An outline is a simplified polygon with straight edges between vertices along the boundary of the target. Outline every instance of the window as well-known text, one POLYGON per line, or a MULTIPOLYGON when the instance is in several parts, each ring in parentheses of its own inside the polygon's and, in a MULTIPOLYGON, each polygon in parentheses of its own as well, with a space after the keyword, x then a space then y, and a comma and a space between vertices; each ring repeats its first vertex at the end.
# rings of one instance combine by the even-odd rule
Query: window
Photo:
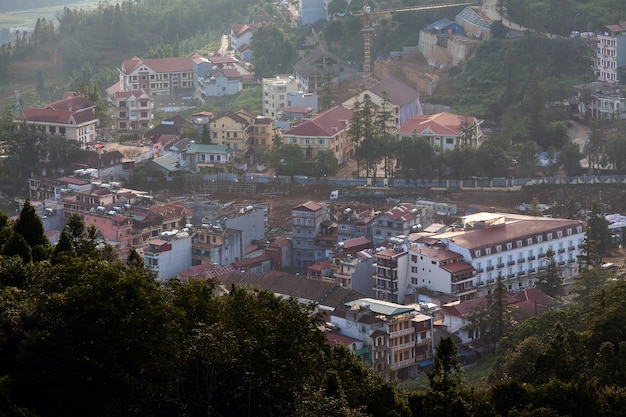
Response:
POLYGON ((501 245, 497 245, 496 248, 496 252, 499 253, 500 253, 502 249, 501 245))
POLYGON ((541 243, 543 238, 543 237, 542 235, 538 235, 537 238, 537 242, 541 243))
POLYGON ((522 240, 517 240, 516 244, 518 248, 521 248, 523 243, 522 240))
POLYGON ((318 138, 317 143, 319 145, 325 145, 325 139, 321 138, 318 138))
POLYGON ((454 144, 454 139, 452 138, 446 138, 446 144, 454 144))

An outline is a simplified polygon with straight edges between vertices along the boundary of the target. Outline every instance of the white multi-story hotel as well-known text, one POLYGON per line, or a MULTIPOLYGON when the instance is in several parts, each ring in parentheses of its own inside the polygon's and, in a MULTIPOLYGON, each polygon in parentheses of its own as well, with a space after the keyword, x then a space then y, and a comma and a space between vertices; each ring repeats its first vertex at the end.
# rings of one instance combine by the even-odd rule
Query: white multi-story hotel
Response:
POLYGON ((578 255, 582 252, 581 245, 585 237, 585 228, 583 222, 576 220, 549 218, 497 213, 478 213, 463 218, 461 227, 433 237, 442 243, 439 250, 437 245, 411 247, 409 261, 410 284, 418 293, 420 287, 435 291, 458 296, 460 301, 490 294, 499 275, 503 278, 509 291, 516 291, 534 286, 537 275, 545 268, 546 253, 551 250, 559 268, 563 279, 571 278, 579 273, 578 255))

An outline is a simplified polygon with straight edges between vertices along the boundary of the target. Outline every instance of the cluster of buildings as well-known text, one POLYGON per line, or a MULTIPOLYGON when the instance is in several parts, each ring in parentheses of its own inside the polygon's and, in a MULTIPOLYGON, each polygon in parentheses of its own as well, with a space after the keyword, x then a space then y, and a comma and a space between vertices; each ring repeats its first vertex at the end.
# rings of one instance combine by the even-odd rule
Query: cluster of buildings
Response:
MULTIPOLYGON (((355 67, 318 47, 294 67, 294 73, 262 79, 263 108, 260 116, 243 110, 220 113, 197 112, 189 122, 177 116, 152 127, 152 109, 161 98, 185 95, 203 98, 236 94, 247 84, 256 82, 246 62, 252 58, 250 44, 255 31, 267 16, 259 16, 250 24, 232 25, 228 39, 236 56, 200 56, 154 59, 133 58, 122 63, 119 82, 106 91, 113 110, 115 131, 142 131, 150 143, 152 155, 144 160, 125 158, 119 151, 105 152, 97 147, 99 122, 95 113, 95 104, 72 92, 42 109, 30 109, 18 117, 18 121, 37 125, 47 133, 80 142, 85 149, 75 164, 75 175, 51 179, 29 178, 30 195, 52 240, 72 213, 80 216, 88 226, 95 225, 100 239, 116 247, 122 257, 136 247, 158 279, 216 279, 225 287, 235 284, 266 289, 278 294, 316 302, 328 315, 328 342, 345 345, 385 378, 409 378, 432 361, 436 333, 450 335, 467 345, 481 336, 467 324, 476 307, 488 304, 498 278, 503 278, 512 302, 529 315, 550 307, 554 301, 534 288, 538 276, 545 268, 546 253, 552 251, 564 281, 576 276, 586 228, 581 221, 496 213, 478 213, 460 218, 453 226, 436 223, 437 214, 456 214, 455 207, 428 201, 403 202, 385 211, 344 209, 335 214, 330 203, 307 201, 292 208, 291 231, 268 241, 268 204, 237 205, 194 200, 160 201, 147 193, 124 187, 138 163, 145 163, 149 171, 163 172, 166 177, 204 170, 228 171, 233 163, 258 162, 276 134, 282 136, 282 142, 300 146, 309 158, 330 149, 341 163, 353 159, 355 148, 348 135, 355 103, 368 95, 377 111, 390 111, 398 138, 418 136, 427 138, 436 150, 445 151, 459 145, 478 146, 483 142, 482 119, 446 113, 424 115, 417 90, 391 77, 370 86, 339 105, 318 113, 317 90, 329 72, 334 83, 358 71, 355 67), (185 123, 209 135, 211 144, 198 144, 182 136, 185 123)), ((602 82, 623 82, 626 25, 618 24, 598 34, 597 77, 602 82)), ((327 1, 299 0, 298 8, 302 26, 328 17, 327 1)), ((594 89, 591 113, 597 118, 621 117, 622 95, 608 102, 594 89)), ((429 28, 434 37, 448 26, 429 28)))
MULTIPOLYGON (((208 270, 192 277, 214 278, 226 287, 232 283, 255 288, 261 288, 305 301, 314 301, 327 316, 327 338, 330 344, 342 344, 387 379, 407 379, 431 365, 436 338, 450 336, 461 345, 462 360, 470 360, 475 353, 472 349, 480 345, 480 333, 470 322, 478 310, 491 304, 497 278, 501 278, 509 292, 507 302, 512 306, 517 321, 555 307, 555 300, 534 287, 546 264, 546 254, 551 250, 564 282, 579 274, 578 256, 582 253, 586 227, 581 221, 498 213, 478 213, 460 217, 456 223, 447 226, 433 222, 434 213, 446 211, 454 214, 454 207, 428 201, 400 204, 384 212, 369 210, 357 212, 347 208, 336 214, 328 203, 309 201, 292 208, 292 233, 280 236, 263 248, 270 270, 266 272, 251 259, 246 262, 250 269, 208 270)), ((190 278, 192 271, 178 276, 190 278)))

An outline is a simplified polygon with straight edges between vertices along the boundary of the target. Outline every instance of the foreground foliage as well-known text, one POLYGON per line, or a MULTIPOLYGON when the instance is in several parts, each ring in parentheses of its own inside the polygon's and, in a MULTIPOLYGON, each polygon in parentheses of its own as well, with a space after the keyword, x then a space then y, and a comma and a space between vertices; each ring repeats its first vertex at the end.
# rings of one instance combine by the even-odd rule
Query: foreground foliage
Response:
POLYGON ((621 416, 626 408, 626 313, 622 307, 626 294, 626 281, 609 280, 609 272, 589 267, 583 270, 569 294, 577 303, 535 317, 517 326, 498 341, 497 357, 487 389, 468 386, 458 359, 456 346, 449 337, 440 340, 426 390, 407 391, 385 381, 344 347, 329 347, 319 326, 322 322, 314 305, 278 297, 268 292, 234 287, 226 288, 212 281, 183 283, 176 280, 160 283, 146 270, 139 255, 133 249, 124 263, 119 261, 112 250, 100 242, 94 227, 86 227, 78 216, 71 216, 57 245, 53 249, 43 235, 43 229, 29 202, 25 203, 18 223, 0 215, 0 417, 113 416, 279 416, 418 416, 422 417, 621 416), (16 238, 19 242, 17 253, 7 252, 16 238))

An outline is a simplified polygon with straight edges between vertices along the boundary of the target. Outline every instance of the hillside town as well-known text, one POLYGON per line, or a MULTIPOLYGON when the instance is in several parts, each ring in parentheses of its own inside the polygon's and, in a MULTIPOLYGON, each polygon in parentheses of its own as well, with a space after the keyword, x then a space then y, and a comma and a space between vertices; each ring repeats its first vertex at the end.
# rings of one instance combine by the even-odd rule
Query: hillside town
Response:
MULTIPOLYGON (((467 324, 478 306, 490 304, 497 286, 504 285, 519 321, 558 307, 564 301, 536 287, 552 261, 558 269, 559 285, 569 286, 581 271, 587 227, 584 215, 573 219, 529 215, 528 210, 460 210, 453 202, 431 201, 407 190, 402 199, 385 198, 394 181, 379 167, 365 177, 353 174, 357 145, 351 135, 354 117, 364 100, 371 100, 375 114, 389 112, 393 139, 423 137, 437 153, 463 146, 477 148, 489 138, 480 115, 454 113, 422 104, 420 98, 431 96, 443 81, 438 71, 468 60, 482 41, 489 38, 492 20, 478 6, 467 6, 452 20, 440 19, 421 29, 418 46, 375 61, 372 70, 345 61, 318 45, 291 68, 285 68, 270 77, 257 79, 251 59, 262 52, 250 49, 256 30, 273 17, 263 12, 247 22, 233 23, 224 38, 227 47, 208 55, 162 58, 134 57, 119 63, 119 80, 105 91, 112 117, 111 126, 101 126, 95 103, 73 90, 42 108, 28 108, 16 116, 16 125, 33 125, 46 134, 75 142, 81 148, 67 170, 33 176, 28 179, 28 198, 41 219, 50 243, 57 243, 67 221, 75 214, 97 230, 98 240, 112 246, 122 261, 135 249, 158 281, 216 280, 224 289, 234 285, 267 290, 278 295, 314 303, 326 316, 327 342, 344 345, 385 379, 411 380, 433 364, 435 341, 449 335, 458 345, 462 360, 469 363, 490 347, 481 342, 481 333, 467 324), (272 184, 329 184, 324 172, 319 179, 277 174, 263 164, 265 154, 279 143, 297 145, 308 160, 329 152, 341 167, 332 179, 357 180, 360 187, 382 193, 367 210, 342 199, 338 189, 323 199, 305 198, 291 206, 287 223, 271 224, 272 211, 289 202, 273 197, 272 184), (199 110, 186 119, 180 113, 197 105, 238 93, 257 84, 262 86, 262 112, 258 115, 243 109, 231 109, 218 114, 199 110), (322 96, 326 83, 337 89, 356 79, 362 86, 323 109, 322 96), (151 191, 150 182, 164 184, 183 178, 187 192, 179 195, 151 191), (426 57, 428 72, 402 62, 415 52, 426 57), (245 202, 219 200, 225 193, 245 196, 245 202), (147 187, 132 187, 140 171, 146 178, 147 187), (166 118, 154 124, 154 110, 167 113, 166 118), (138 135, 126 143, 111 138, 138 135), (204 140, 189 139, 190 131, 204 140)), ((609 23, 596 34, 583 36, 593 47, 594 82, 576 86, 577 96, 562 106, 597 121, 621 120, 626 99, 616 86, 626 82, 626 23, 609 23)), ((329 19, 328 1, 300 0, 296 5, 280 5, 296 26, 311 25, 314 37, 317 22, 329 19)), ((610 223, 616 246, 621 242, 625 222, 618 216, 610 223)))

